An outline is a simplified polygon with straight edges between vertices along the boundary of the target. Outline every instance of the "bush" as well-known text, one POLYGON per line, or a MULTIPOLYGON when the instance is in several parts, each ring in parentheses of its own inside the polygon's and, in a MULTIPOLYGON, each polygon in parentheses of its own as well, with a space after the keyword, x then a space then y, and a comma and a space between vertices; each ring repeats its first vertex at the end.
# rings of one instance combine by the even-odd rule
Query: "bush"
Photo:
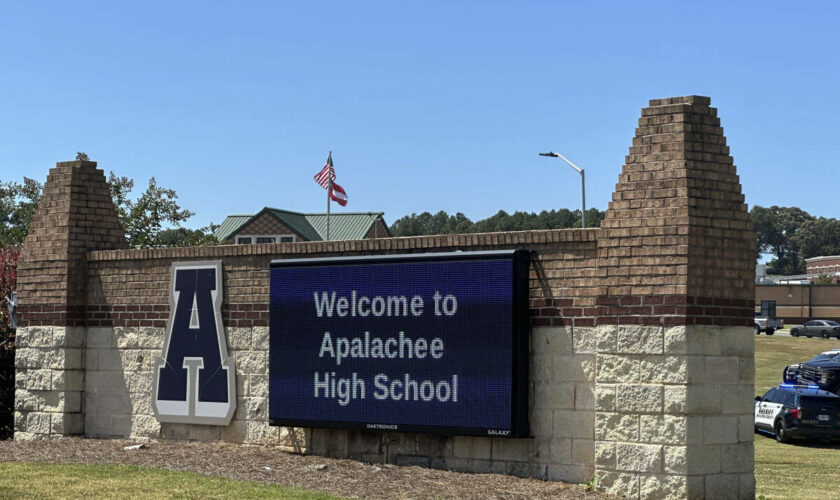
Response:
POLYGON ((16 286, 16 270, 19 248, 15 247, 0 248, 0 306, 0 358, 0 439, 8 439, 13 436, 14 426, 14 397, 15 375, 14 362, 15 330, 11 328, 11 320, 8 310, 8 299, 16 286))

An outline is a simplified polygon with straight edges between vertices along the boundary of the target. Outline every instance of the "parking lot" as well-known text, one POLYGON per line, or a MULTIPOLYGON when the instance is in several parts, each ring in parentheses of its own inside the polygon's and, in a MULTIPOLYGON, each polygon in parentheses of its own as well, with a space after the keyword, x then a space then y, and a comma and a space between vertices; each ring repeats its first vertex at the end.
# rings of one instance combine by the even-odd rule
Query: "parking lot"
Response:
MULTIPOLYGON (((840 489, 840 445, 820 443, 803 443, 779 444, 772 435, 755 433, 755 468, 758 496, 775 499, 786 498, 836 498, 840 489)), ((762 395, 770 388, 782 382, 781 378, 784 367, 789 364, 805 361, 822 352, 840 346, 838 339, 806 338, 792 338, 787 328, 772 336, 760 335, 755 338, 755 357, 756 371, 755 388, 756 395, 762 395)))

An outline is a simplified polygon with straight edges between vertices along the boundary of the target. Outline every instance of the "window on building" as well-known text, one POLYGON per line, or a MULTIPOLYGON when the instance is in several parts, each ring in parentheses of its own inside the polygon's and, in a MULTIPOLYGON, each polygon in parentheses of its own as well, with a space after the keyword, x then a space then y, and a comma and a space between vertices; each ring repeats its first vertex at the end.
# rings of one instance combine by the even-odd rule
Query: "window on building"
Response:
POLYGON ((238 237, 237 240, 237 244, 251 244, 252 242, 252 238, 250 237, 238 237))
POLYGON ((281 236, 280 238, 280 242, 283 243, 290 242, 294 242, 294 236, 281 236))
POLYGON ((292 234, 252 234, 248 235, 241 235, 236 238, 236 244, 267 243, 271 243, 282 242, 280 243, 294 242, 297 240, 296 236, 292 234))
POLYGON ((272 236, 264 236, 260 237, 256 237, 256 243, 274 243, 276 242, 276 238, 272 236))

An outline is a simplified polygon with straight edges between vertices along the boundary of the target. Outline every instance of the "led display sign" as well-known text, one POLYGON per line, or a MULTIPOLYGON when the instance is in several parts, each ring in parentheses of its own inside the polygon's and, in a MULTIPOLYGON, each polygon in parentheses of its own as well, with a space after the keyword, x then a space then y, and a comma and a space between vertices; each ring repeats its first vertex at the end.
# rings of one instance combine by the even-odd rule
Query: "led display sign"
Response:
POLYGON ((528 255, 527 251, 498 251, 278 260, 271 263, 270 290, 270 376, 269 421, 274 425, 517 437, 527 436, 528 366, 528 255))

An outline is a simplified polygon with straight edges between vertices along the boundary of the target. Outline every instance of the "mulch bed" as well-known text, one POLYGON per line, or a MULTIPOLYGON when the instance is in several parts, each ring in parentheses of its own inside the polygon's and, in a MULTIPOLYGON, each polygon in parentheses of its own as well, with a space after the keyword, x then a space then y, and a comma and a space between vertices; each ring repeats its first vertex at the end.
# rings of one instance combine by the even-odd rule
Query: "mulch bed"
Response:
POLYGON ((42 441, 0 441, 0 461, 99 464, 126 464, 199 473, 205 475, 291 486, 346 497, 377 499, 433 499, 437 498, 478 499, 532 499, 546 498, 559 499, 604 498, 602 494, 585 491, 580 485, 544 481, 492 474, 471 474, 429 469, 414 466, 406 467, 378 464, 367 464, 356 461, 290 453, 275 448, 239 445, 219 442, 151 442, 144 449, 125 451, 123 447, 137 443, 126 440, 107 440, 76 438, 62 438, 42 441))

